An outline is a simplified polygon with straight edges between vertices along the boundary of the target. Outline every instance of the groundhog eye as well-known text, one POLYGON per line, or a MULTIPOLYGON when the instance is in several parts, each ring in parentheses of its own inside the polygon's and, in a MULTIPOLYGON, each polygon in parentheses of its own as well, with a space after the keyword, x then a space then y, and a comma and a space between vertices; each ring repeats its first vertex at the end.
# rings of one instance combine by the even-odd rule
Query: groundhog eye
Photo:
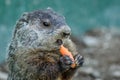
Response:
POLYGON ((44 21, 43 19, 43 24, 45 27, 49 27, 51 24, 49 20, 50 19, 45 19, 44 21))
POLYGON ((50 25, 50 23, 48 22, 43 22, 43 25, 47 27, 51 26, 50 25))

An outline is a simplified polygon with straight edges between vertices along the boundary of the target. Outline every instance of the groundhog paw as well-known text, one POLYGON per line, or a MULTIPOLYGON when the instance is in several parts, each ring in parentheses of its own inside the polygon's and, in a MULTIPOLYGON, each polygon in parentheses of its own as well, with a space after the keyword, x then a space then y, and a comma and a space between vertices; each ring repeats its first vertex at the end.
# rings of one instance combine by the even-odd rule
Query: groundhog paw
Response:
POLYGON ((79 54, 78 53, 75 57, 75 61, 76 67, 78 67, 82 66, 84 62, 84 58, 79 54))
POLYGON ((71 64, 74 63, 69 56, 62 56, 60 59, 60 65, 64 71, 65 71, 71 68, 71 64))

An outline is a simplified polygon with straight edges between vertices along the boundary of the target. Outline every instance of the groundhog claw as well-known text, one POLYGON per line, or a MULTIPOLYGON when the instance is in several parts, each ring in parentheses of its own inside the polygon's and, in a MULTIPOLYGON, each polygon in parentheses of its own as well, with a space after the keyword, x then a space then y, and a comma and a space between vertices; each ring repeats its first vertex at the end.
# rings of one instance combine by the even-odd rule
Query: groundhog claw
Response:
POLYGON ((84 62, 84 58, 79 54, 75 56, 75 61, 76 67, 82 66, 84 62))

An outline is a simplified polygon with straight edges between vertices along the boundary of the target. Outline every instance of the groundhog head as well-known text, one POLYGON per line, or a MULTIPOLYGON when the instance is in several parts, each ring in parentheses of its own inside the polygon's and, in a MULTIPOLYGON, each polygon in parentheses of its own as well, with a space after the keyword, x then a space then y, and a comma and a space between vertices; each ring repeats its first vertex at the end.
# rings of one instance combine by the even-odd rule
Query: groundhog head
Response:
POLYGON ((32 12, 28 13, 24 13, 18 21, 16 25, 13 39, 15 40, 17 45, 14 47, 26 47, 44 51, 48 51, 55 50, 59 49, 60 45, 66 41, 67 40, 69 40, 69 37, 71 33, 71 31, 68 25, 66 24, 65 19, 64 17, 55 12, 51 9, 46 9, 44 10, 39 10, 32 12))

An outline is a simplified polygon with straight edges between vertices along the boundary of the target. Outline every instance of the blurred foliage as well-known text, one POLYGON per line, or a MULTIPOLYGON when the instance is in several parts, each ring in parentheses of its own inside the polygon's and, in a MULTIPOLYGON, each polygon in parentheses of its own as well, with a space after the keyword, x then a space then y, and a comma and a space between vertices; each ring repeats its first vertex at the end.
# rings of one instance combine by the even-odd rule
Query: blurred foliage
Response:
POLYGON ((66 18, 66 20, 68 24, 72 29, 73 34, 74 34, 77 36, 83 33, 87 30, 91 28, 98 27, 107 27, 120 26, 120 0, 0 0, 0 18, 1 16, 0 23, 0 61, 4 60, 6 53, 6 48, 8 43, 9 43, 12 33, 12 31, 17 20, 21 15, 23 12, 27 12, 39 9, 44 9, 48 7, 54 8, 53 9, 61 14, 63 14, 66 18))

